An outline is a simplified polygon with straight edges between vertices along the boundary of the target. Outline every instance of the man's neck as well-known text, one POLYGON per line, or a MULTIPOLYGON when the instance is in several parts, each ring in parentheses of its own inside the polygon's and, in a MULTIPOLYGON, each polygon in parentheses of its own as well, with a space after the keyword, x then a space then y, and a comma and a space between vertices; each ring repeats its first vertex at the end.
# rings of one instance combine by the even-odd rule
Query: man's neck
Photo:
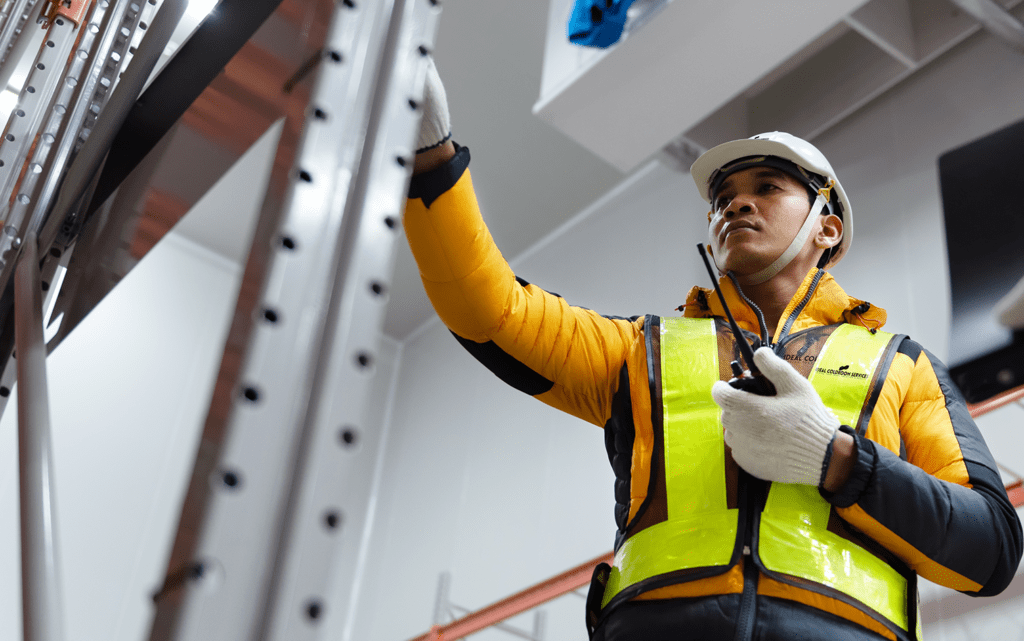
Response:
POLYGON ((806 272, 801 273, 797 270, 790 269, 791 265, 764 283, 756 284, 745 283, 743 277, 738 278, 744 293, 762 312, 770 336, 774 337, 778 326, 789 303, 798 290, 806 276, 806 272))

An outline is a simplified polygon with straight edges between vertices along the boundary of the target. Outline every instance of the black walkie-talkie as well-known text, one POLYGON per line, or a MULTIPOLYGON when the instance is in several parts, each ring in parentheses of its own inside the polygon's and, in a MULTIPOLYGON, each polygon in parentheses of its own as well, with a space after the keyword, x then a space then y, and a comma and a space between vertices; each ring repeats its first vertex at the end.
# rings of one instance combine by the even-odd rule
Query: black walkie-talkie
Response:
POLYGON ((732 387, 759 395, 774 396, 777 392, 773 384, 758 369, 754 361, 752 348, 734 319, 718 284, 718 280, 715 276, 705 250, 703 244, 697 244, 698 250, 703 260, 713 284, 715 291, 721 302, 733 332, 742 357, 746 363, 749 371, 745 371, 739 361, 735 360, 730 363, 734 377, 728 382, 732 387))

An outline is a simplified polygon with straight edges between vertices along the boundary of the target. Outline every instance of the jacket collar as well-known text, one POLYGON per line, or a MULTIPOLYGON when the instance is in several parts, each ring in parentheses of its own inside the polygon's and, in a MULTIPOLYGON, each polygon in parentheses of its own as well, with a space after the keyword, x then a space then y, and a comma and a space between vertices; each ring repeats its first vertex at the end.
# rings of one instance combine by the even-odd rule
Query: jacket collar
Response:
MULTIPOLYGON (((794 333, 812 327, 829 325, 845 322, 863 326, 869 329, 879 329, 885 324, 887 317, 885 310, 848 295, 828 272, 823 272, 807 303, 800 312, 790 331, 794 333)), ((696 318, 725 317, 725 311, 713 289, 693 287, 688 294, 684 313, 685 317, 696 318)), ((719 279, 719 286, 735 319, 741 328, 759 334, 759 328, 756 313, 741 297, 730 279, 724 276, 719 279)), ((812 285, 818 269, 812 269, 806 276, 787 306, 776 335, 786 320, 797 308, 804 299, 812 285)))

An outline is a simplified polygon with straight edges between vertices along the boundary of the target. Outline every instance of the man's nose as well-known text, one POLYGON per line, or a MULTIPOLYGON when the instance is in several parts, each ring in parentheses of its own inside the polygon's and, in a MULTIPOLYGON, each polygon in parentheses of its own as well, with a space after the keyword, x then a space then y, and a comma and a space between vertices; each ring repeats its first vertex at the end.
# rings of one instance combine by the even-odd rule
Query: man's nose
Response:
POLYGON ((730 218, 737 213, 749 213, 754 210, 752 201, 745 197, 736 197, 731 202, 725 213, 725 218, 730 218))

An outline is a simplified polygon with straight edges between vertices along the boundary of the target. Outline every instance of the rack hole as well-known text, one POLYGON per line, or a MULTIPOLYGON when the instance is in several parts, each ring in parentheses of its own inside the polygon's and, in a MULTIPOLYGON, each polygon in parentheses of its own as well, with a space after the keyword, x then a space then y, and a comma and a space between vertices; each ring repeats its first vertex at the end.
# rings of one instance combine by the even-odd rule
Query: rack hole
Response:
POLYGON ((243 392, 243 396, 248 400, 252 402, 257 402, 260 398, 260 394, 259 390, 252 386, 247 386, 243 392))
POLYGON ((58 248, 54 247, 52 248, 51 248, 49 252, 52 257, 56 258, 60 258, 62 254, 61 250, 58 248))
POLYGON ((364 369, 369 368, 372 364, 372 357, 369 353, 362 352, 357 355, 356 360, 357 365, 364 369))
POLYGON ((50 40, 51 41, 47 41, 46 46, 50 48, 54 48, 56 46, 55 45, 54 41, 50 40))
POLYGON ((40 70, 45 70, 46 67, 44 63, 39 63, 35 66, 40 70))
POLYGON ((42 281, 41 284, 41 288, 43 292, 48 291, 50 287, 50 283, 46 281, 42 281))
POLYGON ((294 240, 287 236, 281 237, 281 243, 283 247, 289 250, 293 250, 296 249, 296 244, 294 240))
POLYGON ((404 157, 400 156, 396 156, 396 161, 398 165, 404 168, 407 164, 407 160, 404 157))
POLYGON ((27 86, 25 90, 29 93, 35 93, 36 90, 34 86, 27 86))
POLYGON ((23 110, 19 109, 15 112, 18 117, 25 117, 26 113, 23 110))
POLYGON ((331 51, 329 55, 332 61, 336 63, 342 63, 343 57, 341 53, 337 51, 331 51))
POLYGON ((11 391, 8 387, 4 386, 0 387, 0 397, 6 398, 10 396, 11 391))
POLYGON ((313 177, 308 171, 304 170, 299 170, 299 178, 305 182, 309 183, 313 183, 313 177))
POLYGON ((341 516, 339 512, 335 510, 329 510, 324 515, 324 525, 330 530, 336 530, 340 524, 341 520, 341 516))
POLYGON ((18 201, 22 204, 27 205, 31 203, 31 198, 26 194, 20 194, 18 197, 18 201))
POLYGON ((140 22, 139 24, 139 28, 142 30, 147 30, 148 28, 148 24, 145 22, 140 22))
POLYGON ((323 613, 323 604, 318 600, 312 599, 307 602, 305 610, 307 616, 311 622, 315 622, 319 620, 323 613))
POLYGON ((100 29, 99 25, 95 23, 93 23, 89 25, 89 31, 94 34, 95 34, 99 33, 100 29))
POLYGON ((277 312, 272 309, 268 308, 264 310, 263 316, 266 320, 271 323, 277 323, 279 319, 277 312))
POLYGON ((344 447, 349 448, 355 446, 358 440, 358 433, 356 429, 350 426, 345 426, 339 430, 339 439, 344 447))
POLYGON ((62 19, 58 19, 55 21, 58 26, 62 26, 65 24, 63 20, 62 19))
POLYGON ((417 111, 419 108, 419 103, 413 99, 411 97, 408 101, 409 108, 410 107, 413 111, 417 111))
POLYGON ((314 118, 321 120, 326 120, 328 116, 326 112, 319 108, 314 109, 314 118))
POLYGON ((6 137, 7 140, 13 142, 16 140, 16 137, 12 134, 9 133, 6 137))
POLYGON ((221 479, 224 485, 232 489, 238 489, 241 483, 241 478, 236 472, 230 471, 224 471, 221 476, 221 479))
POLYGON ((397 219, 391 216, 387 216, 384 220, 386 226, 390 229, 394 230, 397 226, 397 219))
POLYGON ((378 282, 374 282, 370 284, 370 289, 373 294, 379 296, 383 295, 385 293, 386 289, 384 285, 378 282))
POLYGON ((347 7, 351 9, 351 8, 355 8, 355 5, 354 0, 343 0, 343 4, 347 7))
POLYGON ((0 167, 3 167, 5 164, 3 160, 0 160, 0 167))
POLYGON ((419 45, 418 50, 421 56, 425 56, 429 55, 430 52, 428 48, 424 45, 419 45))
POLYGON ((56 105, 54 109, 55 113, 59 115, 64 115, 66 112, 66 107, 63 105, 56 105))

